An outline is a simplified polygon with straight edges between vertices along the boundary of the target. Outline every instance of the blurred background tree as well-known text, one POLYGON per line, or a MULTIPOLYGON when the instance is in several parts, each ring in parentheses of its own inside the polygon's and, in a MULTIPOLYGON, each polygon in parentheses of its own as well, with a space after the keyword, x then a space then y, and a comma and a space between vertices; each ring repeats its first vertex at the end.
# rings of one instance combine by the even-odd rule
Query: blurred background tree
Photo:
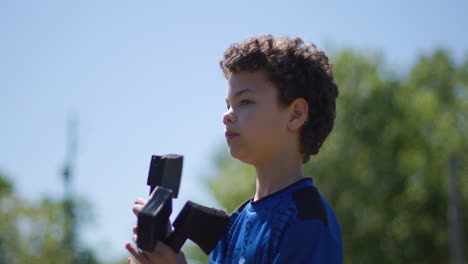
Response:
MULTIPOLYGON (((460 224, 468 222, 468 216, 460 207, 468 201, 468 185, 466 161, 468 150, 467 142, 468 84, 468 58, 460 65, 456 64, 447 51, 437 50, 428 56, 421 56, 412 68, 401 77, 385 64, 381 55, 348 50, 343 50, 334 57, 335 80, 340 89, 335 127, 319 153, 304 168, 306 176, 313 177, 316 184, 335 210, 342 227, 345 263, 451 263, 463 263, 463 249, 467 249, 463 239, 468 233, 460 224)), ((217 176, 209 179, 210 189, 220 204, 230 212, 255 193, 255 174, 254 169, 231 158, 224 149, 216 154, 217 176)))
MULTIPOLYGON (((66 237, 66 218, 64 212, 65 203, 70 201, 46 198, 34 203, 25 200, 15 194, 13 185, 9 179, 5 175, 0 172, 0 264, 21 264, 26 263, 43 264, 62 264, 66 263, 81 264, 90 264, 99 263, 93 250, 89 248, 83 243, 76 242, 73 248, 66 247, 66 237)), ((75 205, 75 221, 81 223, 80 226, 89 222, 92 218, 90 214, 89 205, 85 200, 79 199, 75 199, 72 201, 75 205)), ((126 263, 123 260, 115 263, 126 263)))

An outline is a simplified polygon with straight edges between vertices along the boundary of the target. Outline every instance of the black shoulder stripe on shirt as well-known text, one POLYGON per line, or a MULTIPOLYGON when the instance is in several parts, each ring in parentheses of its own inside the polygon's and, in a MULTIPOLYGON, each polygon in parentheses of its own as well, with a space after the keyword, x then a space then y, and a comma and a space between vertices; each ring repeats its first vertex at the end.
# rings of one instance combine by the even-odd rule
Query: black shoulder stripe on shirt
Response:
POLYGON ((306 187, 295 190, 292 195, 294 201, 298 210, 298 215, 299 219, 303 220, 310 219, 317 219, 322 221, 325 226, 328 226, 328 222, 325 207, 322 200, 316 187, 310 186, 311 187, 306 187))

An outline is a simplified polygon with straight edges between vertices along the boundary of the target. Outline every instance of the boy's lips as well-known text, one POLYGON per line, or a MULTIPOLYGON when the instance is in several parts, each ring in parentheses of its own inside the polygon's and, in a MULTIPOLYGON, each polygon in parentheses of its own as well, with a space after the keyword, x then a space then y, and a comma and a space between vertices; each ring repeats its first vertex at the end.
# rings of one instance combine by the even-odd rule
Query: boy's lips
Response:
POLYGON ((237 136, 240 136, 238 135, 240 134, 229 131, 226 131, 225 134, 225 136, 228 141, 237 136))

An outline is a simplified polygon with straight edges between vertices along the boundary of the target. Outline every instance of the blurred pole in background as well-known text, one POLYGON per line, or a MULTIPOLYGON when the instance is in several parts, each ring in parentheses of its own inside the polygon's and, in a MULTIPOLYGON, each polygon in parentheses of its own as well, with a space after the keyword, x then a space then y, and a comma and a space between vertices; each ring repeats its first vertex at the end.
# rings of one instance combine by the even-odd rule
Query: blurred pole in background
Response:
POLYGON ((64 201, 64 215, 65 219, 64 234, 64 245, 65 250, 73 253, 74 256, 76 245, 76 234, 75 211, 74 199, 73 194, 72 181, 77 150, 77 142, 78 120, 76 115, 70 115, 67 126, 67 149, 65 163, 63 171, 63 177, 65 194, 64 201))
POLYGON ((459 187, 458 176, 460 165, 460 157, 455 154, 450 157, 449 162, 449 203, 448 207, 450 247, 451 264, 464 264, 463 247, 463 236, 461 223, 460 219, 461 207, 460 192, 459 187))

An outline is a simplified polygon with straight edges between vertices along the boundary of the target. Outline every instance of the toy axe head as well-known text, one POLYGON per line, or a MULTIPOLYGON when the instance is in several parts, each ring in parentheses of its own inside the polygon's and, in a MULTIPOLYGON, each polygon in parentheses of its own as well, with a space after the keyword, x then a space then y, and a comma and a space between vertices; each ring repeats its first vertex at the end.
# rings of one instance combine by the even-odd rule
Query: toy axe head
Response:
POLYGON ((221 237, 224 233, 228 225, 230 218, 226 212, 212 208, 207 207, 188 201, 173 223, 174 231, 169 237, 167 242, 177 253, 187 238, 188 238, 194 242, 207 254, 211 252, 217 244, 221 237))
POLYGON ((177 198, 178 193, 180 184, 182 170, 183 160, 183 156, 176 154, 169 154, 161 156, 155 155, 152 156, 150 166, 147 183, 150 187, 150 195, 156 186, 161 186, 168 189, 172 190, 172 194, 174 198, 177 198))

